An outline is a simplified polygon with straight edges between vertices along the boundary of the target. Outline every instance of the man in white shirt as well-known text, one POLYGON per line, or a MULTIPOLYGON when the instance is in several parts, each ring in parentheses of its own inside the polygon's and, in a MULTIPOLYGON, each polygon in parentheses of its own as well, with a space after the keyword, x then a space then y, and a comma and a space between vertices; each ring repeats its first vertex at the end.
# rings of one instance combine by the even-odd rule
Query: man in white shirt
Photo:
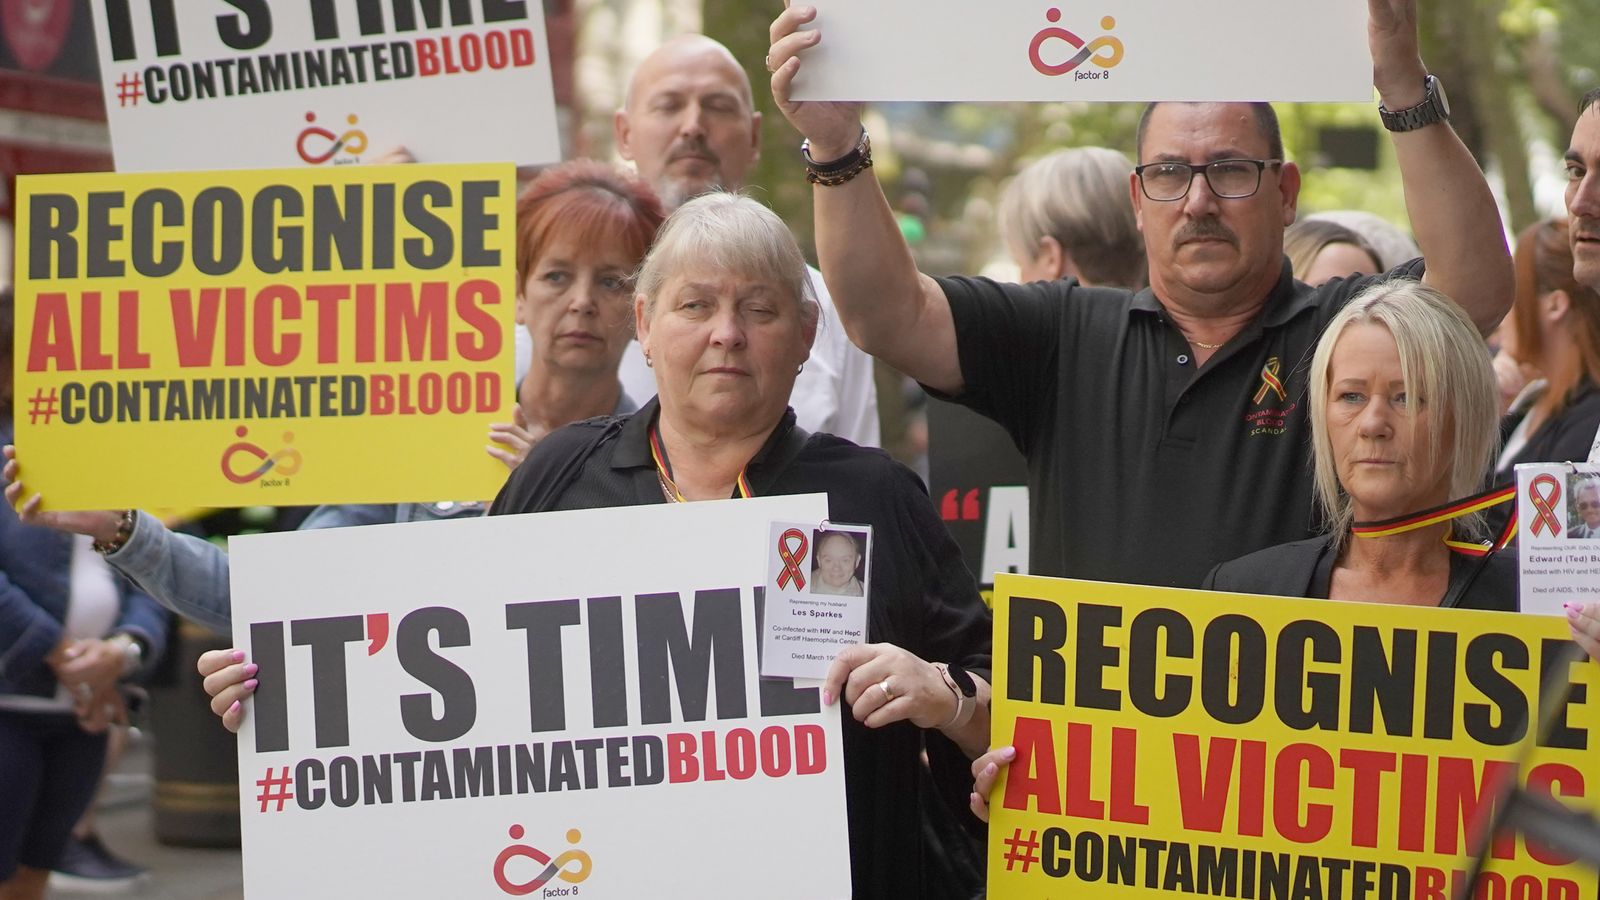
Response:
MULTIPOLYGON (((622 109, 616 111, 614 123, 617 148, 655 189, 669 210, 708 190, 740 190, 760 152, 760 113, 754 110, 750 83, 743 69, 723 45, 703 35, 689 34, 672 38, 643 61, 633 75, 622 109)), ((880 439, 872 359, 850 343, 838 320, 820 272, 808 269, 824 315, 811 354, 795 384, 790 401, 800 425, 810 431, 831 433, 864 446, 878 446, 880 439)), ((625 355, 619 372, 625 391, 641 402, 655 394, 655 381, 636 346, 625 355)))

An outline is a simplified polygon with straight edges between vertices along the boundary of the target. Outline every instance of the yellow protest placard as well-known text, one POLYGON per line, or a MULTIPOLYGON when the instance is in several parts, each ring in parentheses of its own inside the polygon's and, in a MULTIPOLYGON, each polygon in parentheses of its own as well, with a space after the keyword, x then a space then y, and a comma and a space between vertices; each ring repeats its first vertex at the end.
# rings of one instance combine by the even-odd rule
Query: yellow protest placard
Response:
MULTIPOLYGON (((1561 668, 1553 663, 1570 642, 1564 619, 1528 615, 1302 600, 1004 575, 996 581, 993 746, 1014 745, 1018 754, 990 797, 989 896, 1012 898, 1121 898, 1167 892, 1265 900, 1320 898, 1450 900, 1462 885, 1473 827, 1493 813, 1511 779, 1584 810, 1596 808, 1589 780, 1600 777, 1600 666, 1586 659, 1561 668), (1573 689, 1541 736, 1528 736, 1542 700, 1541 675, 1548 666, 1573 689)), ((1559 900, 1596 897, 1595 871, 1513 833, 1496 838, 1478 897, 1559 900)))
POLYGON ((16 435, 27 483, 57 509, 147 506, 224 506, 488 499, 507 476, 503 465, 483 452, 490 422, 511 421, 515 260, 514 170, 508 165, 345 166, 310 170, 20 177, 17 206, 16 435))

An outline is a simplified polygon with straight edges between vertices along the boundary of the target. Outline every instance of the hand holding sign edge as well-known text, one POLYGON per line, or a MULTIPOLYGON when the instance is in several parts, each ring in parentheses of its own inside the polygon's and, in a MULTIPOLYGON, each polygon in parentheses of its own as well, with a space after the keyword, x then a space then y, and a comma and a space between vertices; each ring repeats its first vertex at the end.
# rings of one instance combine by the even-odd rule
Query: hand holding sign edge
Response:
POLYGON ((820 43, 822 34, 814 28, 801 31, 801 26, 816 20, 817 9, 806 6, 792 6, 785 0, 785 9, 769 27, 770 48, 766 63, 772 72, 771 89, 776 105, 788 121, 810 141, 812 157, 820 161, 829 161, 843 157, 855 147, 860 138, 862 104, 842 101, 793 101, 790 96, 793 81, 802 66, 800 55, 803 51, 820 43))

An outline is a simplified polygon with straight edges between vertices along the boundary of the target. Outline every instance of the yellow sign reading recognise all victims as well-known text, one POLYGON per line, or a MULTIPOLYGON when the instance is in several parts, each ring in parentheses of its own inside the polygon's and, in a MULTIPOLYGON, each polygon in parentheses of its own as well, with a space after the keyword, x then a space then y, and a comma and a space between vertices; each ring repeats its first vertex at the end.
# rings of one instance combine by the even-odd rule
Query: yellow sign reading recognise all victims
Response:
MULTIPOLYGON (((1257 900, 1450 900, 1464 883, 1473 829, 1502 806, 1510 779, 1584 810, 1597 805, 1587 780, 1600 777, 1600 666, 1588 659, 1558 667, 1556 660, 1570 645, 1564 618, 1288 599, 1004 575, 996 581, 993 746, 1014 746, 1018 754, 990 796, 989 895, 1010 898, 1146 896, 1155 891, 1257 900), (1569 686, 1542 735, 1529 735, 1545 693, 1569 686)), ((1504 833, 1494 841, 1478 897, 1574 900, 1596 897, 1597 874, 1561 852, 1504 833)))
POLYGON ((490 422, 511 420, 514 304, 514 171, 510 165, 417 165, 306 170, 23 177, 18 182, 16 405, 17 442, 28 484, 56 509, 199 505, 221 506, 488 499, 505 480, 505 467, 483 451, 490 422))

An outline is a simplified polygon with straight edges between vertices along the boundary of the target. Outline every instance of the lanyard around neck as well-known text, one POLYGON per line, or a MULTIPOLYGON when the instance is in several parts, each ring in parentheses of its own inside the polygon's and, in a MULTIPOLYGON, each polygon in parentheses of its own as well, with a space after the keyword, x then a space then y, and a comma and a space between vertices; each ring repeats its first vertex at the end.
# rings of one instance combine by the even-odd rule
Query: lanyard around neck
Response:
MULTIPOLYGON (((1384 520, 1353 523, 1350 533, 1359 538, 1376 538, 1402 534, 1449 521, 1511 501, 1516 495, 1515 485, 1508 485, 1422 511, 1384 520)), ((1453 540, 1447 535, 1443 542, 1452 549, 1467 555, 1482 556, 1503 548, 1516 533, 1516 517, 1514 512, 1499 540, 1488 542, 1473 542, 1453 540)))
MULTIPOLYGON (((663 493, 669 502, 687 502, 673 479, 671 465, 664 445, 660 439, 658 428, 652 423, 648 433, 652 456, 663 493)), ((748 466, 741 468, 736 480, 735 496, 739 498, 750 498, 754 496, 749 484, 746 473, 748 466)))

